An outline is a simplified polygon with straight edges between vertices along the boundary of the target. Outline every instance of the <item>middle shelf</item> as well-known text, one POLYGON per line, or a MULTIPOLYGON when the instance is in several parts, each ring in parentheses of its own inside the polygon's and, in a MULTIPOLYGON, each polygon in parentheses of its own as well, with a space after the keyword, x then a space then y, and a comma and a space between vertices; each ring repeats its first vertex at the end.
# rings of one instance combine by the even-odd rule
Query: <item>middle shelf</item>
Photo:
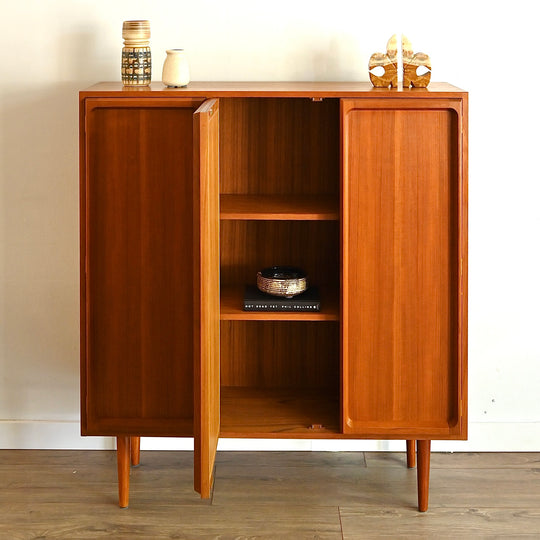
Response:
POLYGON ((335 221, 339 220, 339 201, 335 195, 309 195, 305 194, 299 195, 256 194, 221 194, 220 199, 220 220, 282 220, 335 221))
POLYGON ((326 289, 321 290, 321 310, 317 312, 265 312, 243 311, 243 300, 244 286, 229 286, 227 287, 222 287, 221 293, 220 320, 248 320, 303 321, 336 321, 340 319, 339 310, 339 300, 337 291, 333 291, 326 289))

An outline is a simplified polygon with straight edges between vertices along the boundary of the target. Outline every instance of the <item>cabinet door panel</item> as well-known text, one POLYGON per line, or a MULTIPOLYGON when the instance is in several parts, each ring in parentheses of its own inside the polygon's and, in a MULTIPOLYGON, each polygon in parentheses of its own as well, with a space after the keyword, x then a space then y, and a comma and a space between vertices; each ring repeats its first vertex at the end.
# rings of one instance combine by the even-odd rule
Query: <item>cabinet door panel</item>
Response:
POLYGON ((220 324, 219 233, 220 229, 219 214, 219 101, 214 99, 203 103, 193 117, 195 153, 194 151, 194 175, 195 179, 194 204, 195 221, 197 225, 194 236, 195 286, 195 407, 195 452, 194 475, 195 489, 200 493, 202 498, 210 498, 212 489, 214 465, 220 427, 220 324))
POLYGON ((424 99, 400 109, 390 100, 342 100, 343 151, 343 374, 343 431, 347 433, 417 438, 457 438, 462 435, 463 352, 461 331, 463 311, 460 260, 463 255, 463 222, 460 208, 462 179, 460 103, 446 107, 433 100, 424 99))
POLYGON ((82 293, 85 308, 83 316, 83 386, 82 391, 83 433, 89 435, 191 435, 193 431, 193 313, 194 309, 193 274, 193 135, 192 118, 196 103, 189 101, 119 99, 87 99, 86 104, 86 166, 81 209, 84 237, 81 247, 85 264, 82 293))

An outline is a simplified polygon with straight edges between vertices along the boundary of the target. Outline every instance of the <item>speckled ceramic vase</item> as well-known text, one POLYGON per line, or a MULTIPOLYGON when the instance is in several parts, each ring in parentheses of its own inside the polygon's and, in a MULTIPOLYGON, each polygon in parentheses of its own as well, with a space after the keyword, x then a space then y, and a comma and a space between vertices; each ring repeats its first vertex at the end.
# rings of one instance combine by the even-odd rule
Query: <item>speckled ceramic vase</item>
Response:
POLYGON ((189 68, 186 55, 184 49, 170 49, 166 51, 167 55, 163 66, 162 79, 163 84, 169 87, 186 87, 190 80, 189 68))

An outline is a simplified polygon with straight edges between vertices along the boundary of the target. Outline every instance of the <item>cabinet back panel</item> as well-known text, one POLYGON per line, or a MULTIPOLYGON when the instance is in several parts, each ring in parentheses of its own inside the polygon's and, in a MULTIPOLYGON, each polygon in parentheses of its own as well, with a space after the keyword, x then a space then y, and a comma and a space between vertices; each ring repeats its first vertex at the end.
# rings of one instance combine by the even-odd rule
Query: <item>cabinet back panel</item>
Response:
POLYGON ((290 322, 260 321, 221 321, 221 385, 225 387, 291 388, 306 389, 326 389, 337 393, 339 385, 339 324, 335 322, 290 322))
POLYGON ((357 109, 352 105, 344 115, 346 203, 345 248, 346 298, 343 304, 347 348, 344 358, 344 428, 348 433, 365 432, 375 427, 398 428, 435 428, 458 432, 459 399, 458 382, 460 377, 458 324, 459 278, 458 241, 459 195, 458 146, 458 117, 455 110, 445 109, 415 110, 363 110, 359 101, 357 109))
POLYGON ((175 430, 170 421, 176 419, 184 427, 193 417, 193 232, 193 108, 116 108, 109 106, 90 110, 87 120, 87 154, 88 158, 86 188, 87 273, 86 286, 87 312, 87 345, 86 356, 88 432, 124 433, 127 419, 133 433, 159 431, 160 419, 168 422, 168 434, 173 435, 175 430))
POLYGON ((339 223, 330 221, 221 221, 221 282, 223 286, 255 284, 257 272, 263 268, 276 265, 290 265, 302 268, 308 275, 312 284, 339 288, 339 223))
POLYGON ((339 100, 330 98, 316 103, 307 98, 231 98, 222 101, 220 112, 220 171, 221 193, 242 194, 339 194, 339 100))

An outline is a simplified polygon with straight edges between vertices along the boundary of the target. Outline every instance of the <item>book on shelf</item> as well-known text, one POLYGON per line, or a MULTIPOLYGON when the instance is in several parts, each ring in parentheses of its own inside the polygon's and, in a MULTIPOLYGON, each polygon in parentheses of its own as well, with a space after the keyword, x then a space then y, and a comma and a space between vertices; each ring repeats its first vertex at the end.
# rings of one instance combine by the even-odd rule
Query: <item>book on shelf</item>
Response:
POLYGON ((259 290, 256 286, 249 285, 245 287, 244 300, 244 311, 283 312, 291 311, 300 312, 309 312, 320 311, 320 301, 319 292, 317 287, 310 287, 304 292, 291 298, 280 297, 267 294, 259 290))

